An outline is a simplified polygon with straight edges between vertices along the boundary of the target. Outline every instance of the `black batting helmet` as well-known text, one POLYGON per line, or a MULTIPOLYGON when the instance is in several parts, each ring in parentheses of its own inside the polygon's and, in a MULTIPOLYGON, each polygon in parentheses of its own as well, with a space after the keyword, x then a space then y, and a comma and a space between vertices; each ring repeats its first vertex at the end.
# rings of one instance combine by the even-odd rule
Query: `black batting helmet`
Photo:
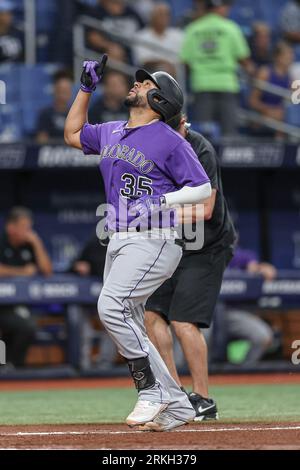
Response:
POLYGON ((136 81, 141 83, 145 80, 150 80, 159 88, 150 90, 147 95, 149 106, 156 112, 162 116, 164 122, 168 123, 173 118, 181 113, 184 101, 183 93, 177 81, 168 73, 161 71, 156 72, 152 74, 143 69, 141 69, 136 72, 136 81))

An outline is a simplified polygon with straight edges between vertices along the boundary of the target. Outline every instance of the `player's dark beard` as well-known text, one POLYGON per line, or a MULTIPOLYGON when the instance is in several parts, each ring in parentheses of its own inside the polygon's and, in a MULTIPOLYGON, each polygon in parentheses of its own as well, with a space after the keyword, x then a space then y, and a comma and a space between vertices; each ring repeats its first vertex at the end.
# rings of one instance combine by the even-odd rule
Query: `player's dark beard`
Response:
POLYGON ((142 98, 136 94, 133 97, 127 96, 124 101, 124 105, 129 108, 136 107, 142 107, 144 104, 143 98, 142 98))

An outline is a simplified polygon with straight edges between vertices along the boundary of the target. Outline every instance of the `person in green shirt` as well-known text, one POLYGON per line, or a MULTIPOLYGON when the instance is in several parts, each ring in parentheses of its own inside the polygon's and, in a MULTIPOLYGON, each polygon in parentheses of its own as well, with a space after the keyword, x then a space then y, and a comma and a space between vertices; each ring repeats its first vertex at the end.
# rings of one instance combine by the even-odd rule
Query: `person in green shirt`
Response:
POLYGON ((180 55, 182 60, 188 67, 190 73, 191 87, 195 99, 194 104, 195 114, 194 119, 202 123, 219 122, 223 135, 232 135, 236 133, 238 100, 240 88, 238 76, 239 64, 251 73, 253 68, 250 58, 250 49, 242 32, 238 25, 227 18, 229 13, 232 1, 228 0, 205 0, 207 9, 205 15, 192 23, 186 28, 184 40, 180 55))

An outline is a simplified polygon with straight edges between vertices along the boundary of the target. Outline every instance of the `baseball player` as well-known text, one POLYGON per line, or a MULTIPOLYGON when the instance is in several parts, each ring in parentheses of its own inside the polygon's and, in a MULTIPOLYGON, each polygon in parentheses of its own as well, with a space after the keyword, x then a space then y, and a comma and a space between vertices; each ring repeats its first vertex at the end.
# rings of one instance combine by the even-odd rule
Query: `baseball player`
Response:
POLYGON ((172 336, 169 326, 171 324, 180 343, 192 377, 193 387, 193 392, 189 394, 189 398, 195 409, 196 413, 195 421, 218 419, 217 403, 208 396, 207 345, 201 329, 209 328, 220 290, 224 271, 232 257, 236 236, 234 228, 223 193, 220 168, 216 154, 210 143, 200 134, 191 130, 186 123, 186 119, 183 115, 181 119, 173 120, 172 124, 190 144, 193 148, 210 179, 212 187, 212 196, 204 203, 204 246, 199 250, 190 251, 185 250, 179 265, 172 278, 168 280, 148 299, 146 306, 146 326, 149 337, 160 353, 174 379, 181 386, 174 361, 172 343, 172 336))
POLYGON ((172 276, 182 256, 182 249, 176 239, 176 216, 169 217, 169 224, 161 217, 156 218, 156 224, 151 225, 152 215, 166 213, 175 205, 198 203, 210 197, 211 193, 210 181, 189 143, 166 124, 181 111, 183 104, 183 94, 176 80, 165 72, 157 72, 152 75, 143 69, 137 71, 133 87, 124 101, 129 110, 129 120, 90 125, 86 120, 90 98, 103 74, 107 56, 103 56, 101 62, 91 61, 84 62, 80 90, 71 108, 65 124, 65 139, 67 144, 88 154, 101 155, 100 170, 103 177, 108 206, 107 227, 111 236, 107 252, 103 286, 98 303, 98 310, 101 321, 117 346, 120 353, 126 360, 138 393, 137 404, 126 420, 127 424, 139 430, 166 431, 194 420, 195 412, 186 395, 172 378, 159 354, 147 337, 144 321, 144 306, 149 296, 167 279, 172 276), (148 222, 133 227, 132 223, 138 218, 148 222), (111 215, 115 210, 115 218, 111 215))

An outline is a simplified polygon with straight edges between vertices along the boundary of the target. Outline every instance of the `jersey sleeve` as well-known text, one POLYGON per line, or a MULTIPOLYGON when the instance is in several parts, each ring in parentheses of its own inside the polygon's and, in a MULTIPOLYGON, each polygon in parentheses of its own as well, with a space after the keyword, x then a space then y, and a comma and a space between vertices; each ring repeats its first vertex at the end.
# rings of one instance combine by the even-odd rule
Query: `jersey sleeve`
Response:
POLYGON ((86 155, 96 155, 100 153, 101 143, 101 132, 102 124, 97 124, 93 125, 86 123, 82 129, 80 135, 80 139, 82 147, 83 153, 86 155))
POLYGON ((168 176, 175 184, 179 188, 186 186, 195 187, 210 182, 209 178, 191 146, 187 141, 183 141, 175 148, 165 161, 165 171, 168 176))

